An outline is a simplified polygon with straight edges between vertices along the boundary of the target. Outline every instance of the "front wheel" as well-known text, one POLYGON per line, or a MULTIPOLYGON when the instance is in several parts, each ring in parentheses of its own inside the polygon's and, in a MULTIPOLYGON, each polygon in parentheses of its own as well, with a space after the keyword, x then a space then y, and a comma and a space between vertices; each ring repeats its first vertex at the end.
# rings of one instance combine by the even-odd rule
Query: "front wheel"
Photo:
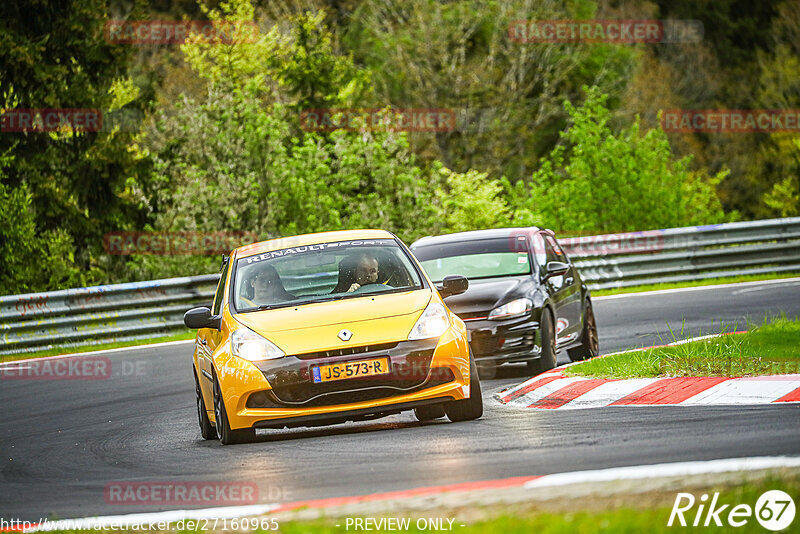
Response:
POLYGON ((541 316, 540 327, 541 349, 540 358, 527 362, 528 371, 532 373, 534 376, 555 368, 557 361, 557 356, 554 327, 552 317, 548 309, 544 309, 541 316))
POLYGON ((440 404, 423 406, 414 409, 415 417, 421 422, 431 421, 446 416, 444 406, 440 404))
POLYGON ((251 428, 239 429, 234 430, 230 428, 218 379, 215 373, 213 385, 215 419, 216 431, 223 445, 246 443, 255 440, 255 430, 251 428))
POLYGON ((196 371, 193 371, 196 388, 196 401, 198 420, 201 432, 202 438, 206 440, 216 439, 218 436, 215 428, 209 420, 196 371))
POLYGON ((482 396, 479 377, 474 359, 470 349, 470 394, 469 398, 457 401, 452 401, 445 404, 445 411, 448 418, 453 422, 457 422, 477 419, 481 417, 483 413, 483 409, 482 396))
POLYGON ((587 300, 584 315, 584 321, 582 333, 582 340, 581 345, 573 349, 567 351, 572 362, 581 361, 594 357, 599 354, 599 343, 595 318, 593 312, 591 302, 587 300))

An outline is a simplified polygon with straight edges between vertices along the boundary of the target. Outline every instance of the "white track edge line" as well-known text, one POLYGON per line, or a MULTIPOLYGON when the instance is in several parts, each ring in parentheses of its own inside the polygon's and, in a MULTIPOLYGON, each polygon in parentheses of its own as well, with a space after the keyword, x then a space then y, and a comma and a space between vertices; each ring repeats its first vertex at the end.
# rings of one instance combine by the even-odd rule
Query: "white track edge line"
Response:
POLYGON ((113 352, 124 352, 141 349, 162 347, 192 343, 195 343, 195 339, 182 340, 130 346, 92 351, 71 353, 67 354, 32 358, 21 358, 4 362, 0 362, 0 367, 25 362, 60 359, 91 355, 103 354, 113 352))
POLYGON ((669 477, 756 470, 785 467, 800 467, 800 457, 780 456, 782 457, 757 457, 735 458, 704 461, 696 461, 634 466, 553 474, 529 481, 523 484, 526 489, 569 485, 578 483, 641 479, 663 477, 669 477))
POLYGON ((645 296, 686 292, 715 289, 721 289, 735 287, 744 287, 748 286, 792 282, 800 281, 800 277, 795 277, 791 278, 787 278, 759 281, 754 281, 724 284, 709 285, 667 289, 636 292, 591 297, 592 301, 619 299, 628 297, 645 296))

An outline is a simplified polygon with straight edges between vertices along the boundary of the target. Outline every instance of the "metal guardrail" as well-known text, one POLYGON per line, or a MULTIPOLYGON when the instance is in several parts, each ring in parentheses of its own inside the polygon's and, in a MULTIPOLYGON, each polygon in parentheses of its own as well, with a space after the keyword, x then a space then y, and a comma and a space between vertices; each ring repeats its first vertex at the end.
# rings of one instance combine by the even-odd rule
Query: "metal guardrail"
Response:
POLYGON ((714 225, 562 239, 558 240, 568 253, 591 289, 621 288, 647 284, 692 281, 719 277, 787 272, 800 272, 800 217, 714 225))
MULTIPOLYGON (((559 239, 591 289, 619 288, 654 283, 687 281, 726 276, 800 271, 800 217, 738 223, 559 239)), ((193 306, 211 305, 219 274, 197 276, 0 297, 0 355, 19 353, 56 347, 83 346, 148 338, 158 335, 186 331, 182 321, 183 313, 193 306)))

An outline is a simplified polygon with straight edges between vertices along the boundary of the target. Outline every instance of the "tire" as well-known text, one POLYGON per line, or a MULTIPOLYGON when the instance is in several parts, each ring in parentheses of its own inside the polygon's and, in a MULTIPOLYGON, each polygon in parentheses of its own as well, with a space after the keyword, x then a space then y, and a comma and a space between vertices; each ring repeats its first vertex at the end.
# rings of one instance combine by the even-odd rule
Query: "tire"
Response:
POLYGON ((215 428, 209 420, 205 405, 196 371, 193 368, 196 390, 196 401, 199 425, 201 431, 201 435, 204 440, 209 440, 216 439, 218 436, 215 428))
POLYGON ((415 417, 421 422, 429 421, 441 418, 446 415, 444 407, 441 403, 433 405, 422 406, 414 409, 415 417))
POLYGON ((215 373, 213 385, 216 432, 220 440, 223 445, 246 443, 255 440, 255 430, 251 428, 232 430, 229 424, 218 380, 215 373))
POLYGON ((541 341, 541 352, 539 358, 527 362, 528 371, 534 376, 555 368, 557 360, 557 355, 552 315, 548 309, 543 309, 540 323, 541 341))
POLYGON ((592 307, 591 302, 587 300, 584 312, 584 318, 581 341, 581 345, 573 349, 567 351, 570 358, 573 362, 586 360, 594 357, 599 354, 599 340, 598 340, 596 323, 592 307))
POLYGON ((444 409, 448 418, 452 422, 458 422, 479 419, 483 413, 483 406, 479 375, 470 349, 470 397, 462 400, 449 402, 444 405, 444 409))

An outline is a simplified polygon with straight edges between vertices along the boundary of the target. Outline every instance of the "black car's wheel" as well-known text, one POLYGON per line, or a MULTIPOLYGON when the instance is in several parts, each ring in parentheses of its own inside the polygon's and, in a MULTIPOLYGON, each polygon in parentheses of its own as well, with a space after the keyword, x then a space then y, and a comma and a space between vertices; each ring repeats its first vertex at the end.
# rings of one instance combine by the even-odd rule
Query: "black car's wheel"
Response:
POLYGON ((593 312, 591 302, 587 300, 584 315, 584 321, 582 333, 582 341, 581 345, 573 349, 568 350, 568 354, 572 362, 585 360, 599 355, 599 343, 595 318, 593 312))
POLYGON ((414 409, 415 418, 422 422, 429 421, 444 417, 446 415, 444 407, 442 404, 423 406, 414 409))
POLYGON ((216 439, 218 436, 215 428, 209 420, 202 395, 200 386, 196 371, 193 371, 196 389, 196 400, 198 419, 202 437, 206 440, 216 439))
POLYGON ((481 388, 476 364, 470 349, 470 397, 462 400, 449 402, 444 405, 444 409, 448 418, 453 422, 457 422, 477 419, 481 417, 483 413, 483 408, 481 388))
POLYGON ((553 323, 552 315, 546 308, 542 313, 540 324, 541 340, 541 354, 538 359, 527 361, 528 370, 534 375, 540 374, 554 368, 557 360, 556 339, 553 323))
POLYGON ((223 445, 244 443, 255 440, 255 430, 251 428, 232 430, 229 424, 219 384, 216 375, 214 375, 213 389, 214 395, 214 406, 216 431, 223 445))

